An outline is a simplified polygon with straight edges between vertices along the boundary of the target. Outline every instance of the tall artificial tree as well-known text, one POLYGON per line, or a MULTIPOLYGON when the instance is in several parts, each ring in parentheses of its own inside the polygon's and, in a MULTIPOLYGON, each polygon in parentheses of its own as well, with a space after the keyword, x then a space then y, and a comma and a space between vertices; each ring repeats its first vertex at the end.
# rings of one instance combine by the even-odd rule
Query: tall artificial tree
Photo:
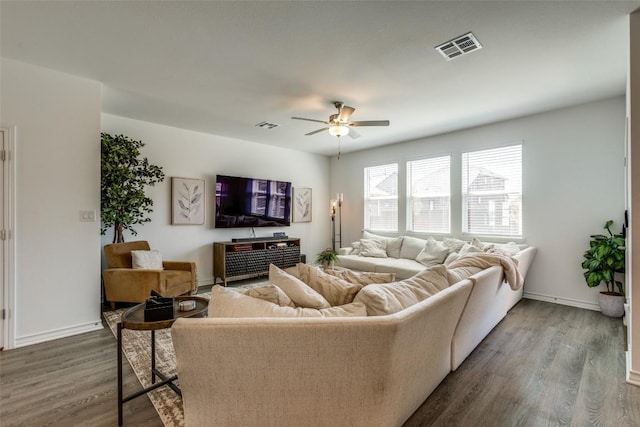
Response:
POLYGON ((134 235, 138 234, 132 226, 152 221, 147 215, 152 212, 153 200, 145 195, 145 187, 154 185, 163 181, 165 176, 161 167, 149 163, 147 157, 140 158, 140 148, 144 146, 143 142, 121 135, 112 136, 106 133, 101 133, 101 234, 106 234, 108 228, 113 226, 114 232, 113 243, 124 242, 123 230, 128 230, 134 235))

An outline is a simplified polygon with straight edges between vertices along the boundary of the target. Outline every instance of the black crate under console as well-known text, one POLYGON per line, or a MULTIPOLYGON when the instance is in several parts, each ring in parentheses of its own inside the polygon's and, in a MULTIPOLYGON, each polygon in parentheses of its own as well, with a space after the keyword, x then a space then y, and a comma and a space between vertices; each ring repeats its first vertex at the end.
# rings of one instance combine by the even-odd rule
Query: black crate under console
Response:
POLYGON ((293 266, 300 262, 300 239, 294 238, 275 239, 271 238, 263 240, 259 238, 251 241, 221 242, 214 242, 213 264, 214 268, 214 283, 219 278, 226 287, 228 281, 238 280, 268 275, 269 264, 273 264, 281 268, 285 268, 293 266))

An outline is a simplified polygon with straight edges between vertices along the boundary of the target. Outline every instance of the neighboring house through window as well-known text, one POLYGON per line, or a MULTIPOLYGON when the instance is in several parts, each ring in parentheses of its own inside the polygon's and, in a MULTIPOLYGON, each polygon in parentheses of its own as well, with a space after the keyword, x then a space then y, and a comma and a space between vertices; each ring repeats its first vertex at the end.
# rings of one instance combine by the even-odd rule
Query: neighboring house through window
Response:
POLYGON ((398 163, 368 167, 364 169, 364 199, 365 204, 364 215, 365 228, 370 230, 387 231, 398 231, 398 163))
POLYGON ((520 237, 522 233, 522 145, 518 144, 500 148, 462 153, 462 195, 463 217, 462 232, 481 235, 494 235, 520 237))
POLYGON ((417 160, 407 162, 407 230, 416 232, 445 233, 450 233, 450 155, 417 160))

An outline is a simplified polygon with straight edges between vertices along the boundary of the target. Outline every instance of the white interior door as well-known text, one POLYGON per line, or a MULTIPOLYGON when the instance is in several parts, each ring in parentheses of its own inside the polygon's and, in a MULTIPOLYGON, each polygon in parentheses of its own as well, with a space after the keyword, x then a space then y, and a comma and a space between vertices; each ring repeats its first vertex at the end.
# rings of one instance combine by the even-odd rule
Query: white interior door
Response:
POLYGON ((4 129, 0 129, 1 142, 0 151, 0 214, 2 215, 0 223, 0 311, 0 350, 4 348, 6 335, 5 332, 5 314, 7 310, 5 302, 5 278, 6 268, 5 259, 6 219, 5 184, 6 184, 5 170, 6 152, 6 140, 8 136, 4 129))
POLYGON ((14 173, 15 133, 14 128, 0 126, 0 349, 10 349, 15 347, 14 318, 15 284, 15 269, 13 260, 15 259, 14 218, 14 188, 15 178, 14 173))

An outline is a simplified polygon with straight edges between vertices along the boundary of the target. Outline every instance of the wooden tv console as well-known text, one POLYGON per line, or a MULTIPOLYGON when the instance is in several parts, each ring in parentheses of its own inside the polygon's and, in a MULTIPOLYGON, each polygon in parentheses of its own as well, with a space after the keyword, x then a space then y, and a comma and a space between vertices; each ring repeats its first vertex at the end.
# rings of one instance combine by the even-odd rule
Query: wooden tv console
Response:
POLYGON ((229 281, 258 277, 268 275, 269 265, 273 264, 281 268, 285 268, 293 266, 300 262, 300 238, 285 238, 283 239, 257 239, 248 241, 224 242, 213 242, 213 253, 214 285, 220 279, 225 287, 229 281))

